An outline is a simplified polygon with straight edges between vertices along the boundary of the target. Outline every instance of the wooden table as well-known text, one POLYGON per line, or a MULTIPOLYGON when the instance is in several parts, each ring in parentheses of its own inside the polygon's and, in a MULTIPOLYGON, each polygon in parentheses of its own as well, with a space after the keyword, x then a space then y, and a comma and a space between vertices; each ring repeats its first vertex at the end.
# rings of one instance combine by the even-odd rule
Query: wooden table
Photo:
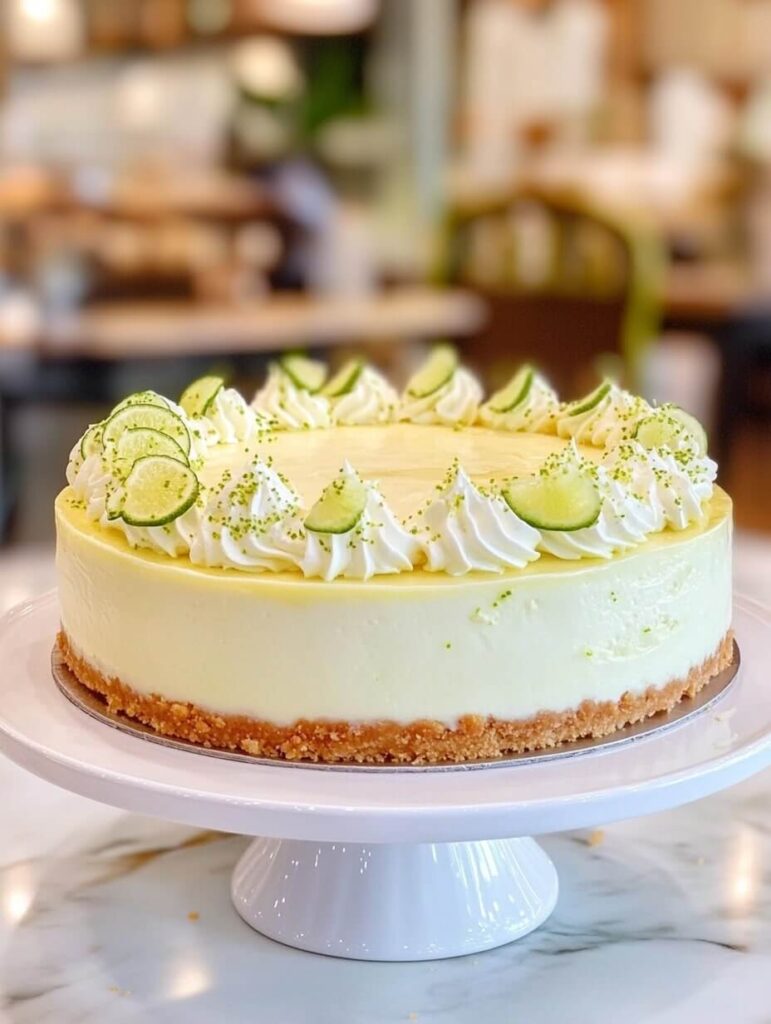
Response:
POLYGON ((483 301, 469 291, 417 287, 396 289, 364 297, 318 297, 302 295, 276 295, 261 302, 224 306, 198 305, 194 303, 119 303, 88 308, 54 332, 49 332, 39 340, 38 350, 42 356, 99 360, 162 359, 185 356, 269 353, 293 348, 349 344, 361 341, 470 336, 482 325, 486 313, 483 301))

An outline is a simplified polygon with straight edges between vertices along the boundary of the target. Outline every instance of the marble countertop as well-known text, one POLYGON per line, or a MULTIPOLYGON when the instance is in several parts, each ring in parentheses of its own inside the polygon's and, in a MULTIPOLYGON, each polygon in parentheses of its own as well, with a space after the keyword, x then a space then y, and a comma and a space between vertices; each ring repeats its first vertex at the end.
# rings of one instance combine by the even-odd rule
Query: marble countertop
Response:
MULTIPOLYGON (((542 840, 561 874, 561 896, 555 913, 541 929, 508 947, 456 960, 400 965, 336 960, 288 949, 256 934, 237 916, 229 901, 230 871, 248 841, 241 837, 200 831, 115 810, 59 790, 0 759, 3 827, 0 831, 0 1024, 127 1024, 146 1019, 158 1024, 385 1024, 402 1020, 440 1024, 564 1024, 711 1024, 769 1024, 771 1020, 771 773, 678 810, 591 831, 561 834, 542 840)), ((53 585, 51 552, 24 550, 0 556, 0 611, 53 585)), ((771 540, 744 535, 737 538, 736 580, 738 590, 771 605, 771 540)))

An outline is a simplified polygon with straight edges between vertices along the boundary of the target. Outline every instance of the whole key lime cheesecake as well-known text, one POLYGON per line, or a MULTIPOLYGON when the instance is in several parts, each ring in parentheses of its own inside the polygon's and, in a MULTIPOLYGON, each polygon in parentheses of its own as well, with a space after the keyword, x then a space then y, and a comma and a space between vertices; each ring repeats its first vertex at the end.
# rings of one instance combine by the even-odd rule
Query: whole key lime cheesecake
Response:
POLYGON ((504 389, 487 398, 451 348, 440 345, 400 394, 374 369, 355 359, 329 378, 324 365, 292 354, 275 363, 251 404, 216 376, 195 381, 176 402, 149 391, 129 396, 75 444, 56 506, 58 579, 61 610, 60 652, 76 677, 118 711, 167 735, 266 757, 331 762, 443 763, 494 757, 604 735, 690 698, 731 661, 731 499, 717 486, 703 428, 674 406, 653 407, 607 380, 588 395, 565 404, 536 370, 524 366, 504 389))

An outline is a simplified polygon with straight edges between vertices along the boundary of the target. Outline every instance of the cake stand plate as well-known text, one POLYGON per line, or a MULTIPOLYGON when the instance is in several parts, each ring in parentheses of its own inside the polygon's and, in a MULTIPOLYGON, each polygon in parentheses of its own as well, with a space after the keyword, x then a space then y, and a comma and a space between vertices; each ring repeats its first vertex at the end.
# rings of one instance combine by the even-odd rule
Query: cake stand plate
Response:
POLYGON ((121 808, 204 827, 258 836, 235 867, 232 892, 236 909, 248 923, 272 938, 303 949, 357 959, 422 960, 477 952, 519 938, 546 920, 558 897, 557 874, 550 860, 530 836, 566 829, 592 826, 673 807, 730 786, 771 763, 771 691, 766 670, 771 654, 771 613, 746 598, 736 598, 734 623, 743 661, 737 680, 700 713, 626 743, 601 746, 566 759, 524 761, 488 769, 409 772, 326 771, 221 759, 153 743, 110 727, 83 713, 61 694, 50 676, 50 651, 59 616, 55 593, 14 609, 0 623, 0 749, 20 765, 63 788, 121 808))

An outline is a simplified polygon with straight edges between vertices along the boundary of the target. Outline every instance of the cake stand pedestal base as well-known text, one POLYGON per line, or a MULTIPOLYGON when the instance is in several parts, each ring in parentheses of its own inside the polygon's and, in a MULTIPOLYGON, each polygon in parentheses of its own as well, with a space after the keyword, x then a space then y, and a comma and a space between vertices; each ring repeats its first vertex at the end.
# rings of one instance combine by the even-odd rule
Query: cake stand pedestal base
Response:
POLYGON ((232 898, 239 915, 253 928, 279 942, 308 951, 351 959, 393 961, 415 961, 445 958, 483 951, 518 939, 539 926, 553 911, 559 890, 555 865, 532 838, 415 844, 363 844, 257 838, 242 856, 233 875, 232 898))

